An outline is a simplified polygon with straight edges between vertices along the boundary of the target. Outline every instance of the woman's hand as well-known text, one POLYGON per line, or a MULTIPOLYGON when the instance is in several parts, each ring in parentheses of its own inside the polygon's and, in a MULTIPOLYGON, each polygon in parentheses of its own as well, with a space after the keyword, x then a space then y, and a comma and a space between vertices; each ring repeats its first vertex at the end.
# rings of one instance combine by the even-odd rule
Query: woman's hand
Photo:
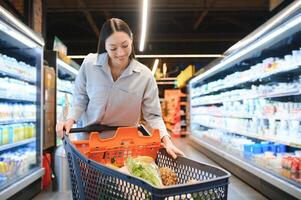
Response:
POLYGON ((172 156, 175 160, 177 157, 177 155, 185 156, 184 153, 175 146, 170 139, 169 136, 164 136, 162 139, 164 146, 168 154, 172 156))
POLYGON ((65 130, 67 135, 75 122, 73 119, 69 119, 63 122, 59 122, 56 126, 56 130, 57 134, 61 139, 63 137, 63 133, 65 130))

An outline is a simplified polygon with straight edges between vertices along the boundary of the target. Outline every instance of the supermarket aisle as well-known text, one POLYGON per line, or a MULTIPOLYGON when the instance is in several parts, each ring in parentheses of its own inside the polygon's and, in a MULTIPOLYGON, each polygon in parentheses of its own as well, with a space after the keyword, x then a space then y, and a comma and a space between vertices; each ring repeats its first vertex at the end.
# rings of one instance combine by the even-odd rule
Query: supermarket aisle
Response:
MULTIPOLYGON (((232 175, 230 179, 230 183, 228 191, 228 199, 231 200, 265 200, 266 198, 240 180, 234 176, 232 175)), ((217 164, 212 161, 192 147, 187 143, 189 143, 188 138, 176 138, 178 139, 174 139, 174 142, 185 154, 187 156, 191 159, 210 164, 217 165, 217 164)), ((43 199, 52 200, 58 199, 67 200, 71 200, 72 196, 71 192, 63 192, 65 193, 59 192, 44 192, 39 195, 32 200, 45 200, 43 199)))

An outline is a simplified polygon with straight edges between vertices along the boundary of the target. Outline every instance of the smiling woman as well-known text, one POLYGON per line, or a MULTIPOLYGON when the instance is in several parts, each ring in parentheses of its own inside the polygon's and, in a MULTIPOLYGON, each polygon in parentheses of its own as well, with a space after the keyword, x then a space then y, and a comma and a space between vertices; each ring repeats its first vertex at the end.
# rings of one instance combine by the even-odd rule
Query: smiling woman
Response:
MULTIPOLYGON (((61 136, 64 129, 68 132, 75 122, 81 119, 84 125, 99 124, 114 126, 137 126, 139 122, 141 114, 150 127, 154 129, 159 129, 162 141, 168 153, 175 158, 177 154, 184 155, 181 151, 173 145, 171 141, 162 118, 157 85, 152 73, 149 68, 139 62, 135 58, 133 43, 133 35, 128 25, 120 19, 113 18, 106 21, 101 29, 100 34, 97 54, 88 54, 83 62, 75 82, 75 86, 73 98, 72 112, 69 116, 67 121, 63 122, 57 124, 57 131, 61 136)), ((104 135, 112 135, 109 133, 104 133, 104 135)))
POLYGON ((128 59, 132 51, 132 40, 126 33, 122 32, 116 32, 111 35, 111 36, 107 38, 105 45, 106 46, 106 50, 110 58, 109 60, 109 64, 111 67, 111 71, 114 81, 115 81, 119 78, 121 74, 129 64, 129 59, 128 59))

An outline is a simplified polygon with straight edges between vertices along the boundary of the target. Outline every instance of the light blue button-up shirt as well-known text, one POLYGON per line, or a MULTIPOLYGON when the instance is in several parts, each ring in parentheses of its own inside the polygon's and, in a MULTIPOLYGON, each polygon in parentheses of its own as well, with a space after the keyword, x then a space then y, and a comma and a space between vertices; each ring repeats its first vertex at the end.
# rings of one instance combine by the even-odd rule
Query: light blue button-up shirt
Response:
POLYGON ((166 128, 161 115, 161 111, 158 93, 158 88, 155 80, 149 68, 133 59, 118 79, 115 82, 112 77, 110 68, 108 64, 108 56, 106 52, 102 54, 91 54, 87 55, 83 62, 78 75, 75 81, 72 110, 68 117, 77 121, 81 118, 85 126, 86 125, 98 123, 113 126, 136 126, 140 119, 141 111, 143 117, 150 127, 159 129, 161 137, 168 135, 166 128))

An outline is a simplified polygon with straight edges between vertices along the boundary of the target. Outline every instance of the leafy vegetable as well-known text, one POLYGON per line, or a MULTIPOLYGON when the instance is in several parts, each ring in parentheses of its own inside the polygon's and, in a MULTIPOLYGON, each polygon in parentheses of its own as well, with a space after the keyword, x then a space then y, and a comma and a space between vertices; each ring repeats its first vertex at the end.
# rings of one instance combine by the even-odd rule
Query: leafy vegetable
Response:
POLYGON ((126 162, 126 165, 130 173, 135 176, 139 177, 151 183, 156 186, 162 186, 162 181, 160 175, 158 171, 158 168, 154 162, 153 163, 143 162, 141 160, 134 158, 129 157, 126 162))

